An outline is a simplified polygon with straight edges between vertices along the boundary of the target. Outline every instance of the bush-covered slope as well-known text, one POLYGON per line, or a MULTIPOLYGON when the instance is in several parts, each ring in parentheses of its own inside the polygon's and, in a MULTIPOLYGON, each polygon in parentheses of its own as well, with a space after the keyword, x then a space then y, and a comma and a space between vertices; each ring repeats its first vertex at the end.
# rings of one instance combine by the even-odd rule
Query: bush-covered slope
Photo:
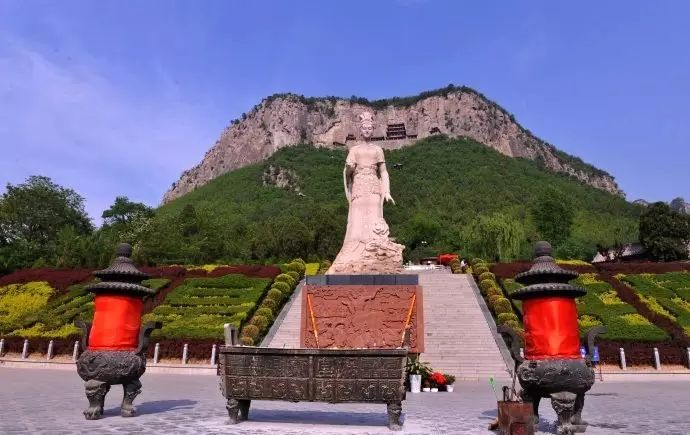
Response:
MULTIPOLYGON (((571 235, 557 250, 565 255, 586 258, 593 253, 597 243, 608 245, 620 239, 634 240, 640 209, 621 198, 584 185, 571 178, 543 170, 533 161, 506 157, 474 141, 439 136, 427 139, 409 148, 385 152, 391 179, 391 189, 397 205, 386 205, 385 214, 394 236, 407 245, 406 255, 411 258, 443 251, 459 251, 468 255, 465 229, 480 216, 500 212, 518 221, 524 228, 524 256, 529 257, 531 242, 540 237, 532 217, 532 211, 541 198, 554 192, 567 199, 574 214, 571 235)), ((156 217, 143 235, 141 244, 145 257, 154 262, 263 261, 295 257, 310 258, 333 258, 340 246, 346 222, 347 206, 343 192, 342 171, 346 150, 315 149, 309 145, 281 149, 262 164, 249 166, 218 177, 206 185, 160 208, 156 217), (289 187, 282 188, 264 184, 264 172, 268 167, 279 168, 290 174, 289 187)))

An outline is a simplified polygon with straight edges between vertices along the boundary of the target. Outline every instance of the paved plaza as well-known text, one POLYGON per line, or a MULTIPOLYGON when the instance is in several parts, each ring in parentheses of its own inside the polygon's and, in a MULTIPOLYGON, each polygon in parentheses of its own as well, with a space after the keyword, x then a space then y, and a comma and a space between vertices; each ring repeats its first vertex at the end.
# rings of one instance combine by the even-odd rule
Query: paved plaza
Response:
MULTIPOLYGON (((97 421, 86 421, 81 413, 87 404, 83 391, 83 384, 76 373, 65 370, 0 368, 0 434, 78 434, 82 433, 209 434, 291 434, 391 434, 386 427, 385 405, 260 402, 251 403, 250 421, 233 426, 226 425, 227 415, 216 377, 204 375, 146 374, 142 377, 143 393, 136 399, 139 415, 133 418, 120 418, 119 403, 122 398, 120 386, 114 386, 107 397, 104 417, 97 421)), ((587 434, 686 434, 690 432, 688 402, 690 395, 690 382, 598 382, 587 396, 584 416, 591 424, 587 434)), ((455 393, 433 393, 409 394, 403 408, 405 434, 488 434, 487 426, 495 415, 495 399, 488 382, 463 382, 457 384, 455 393)), ((554 433, 555 416, 548 401, 543 401, 540 433, 554 433)))

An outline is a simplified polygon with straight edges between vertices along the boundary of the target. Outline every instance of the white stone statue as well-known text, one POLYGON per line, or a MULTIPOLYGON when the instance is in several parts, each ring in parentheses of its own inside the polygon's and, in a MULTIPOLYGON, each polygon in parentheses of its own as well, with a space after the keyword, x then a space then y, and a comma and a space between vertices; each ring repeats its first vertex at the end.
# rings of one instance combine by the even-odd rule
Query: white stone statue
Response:
POLYGON ((359 115, 361 138, 349 150, 343 173, 346 197, 349 203, 347 228, 343 245, 327 274, 383 274, 398 273, 402 271, 402 252, 405 246, 395 243, 389 236, 389 228, 383 216, 383 205, 385 200, 396 204, 390 194, 390 184, 382 148, 371 141, 374 128, 373 115, 367 111, 359 115))

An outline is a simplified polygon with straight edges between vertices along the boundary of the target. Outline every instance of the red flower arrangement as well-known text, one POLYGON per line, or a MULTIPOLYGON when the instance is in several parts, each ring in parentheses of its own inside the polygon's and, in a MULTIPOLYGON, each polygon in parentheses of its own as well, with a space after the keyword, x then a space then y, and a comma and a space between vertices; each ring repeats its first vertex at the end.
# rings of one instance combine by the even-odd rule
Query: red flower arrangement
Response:
POLYGON ((444 374, 440 372, 433 372, 429 377, 430 382, 432 385, 437 387, 442 386, 446 384, 446 379, 444 374))

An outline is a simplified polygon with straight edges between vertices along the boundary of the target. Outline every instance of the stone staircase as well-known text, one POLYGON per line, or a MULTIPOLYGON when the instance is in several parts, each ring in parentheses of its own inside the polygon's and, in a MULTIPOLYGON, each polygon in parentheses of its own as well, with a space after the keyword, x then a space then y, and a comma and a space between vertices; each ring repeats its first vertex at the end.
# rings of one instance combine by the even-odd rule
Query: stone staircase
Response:
POLYGON ((497 380, 505 381, 509 379, 506 362, 510 358, 507 349, 500 338, 495 335, 495 325, 471 276, 462 274, 455 275, 448 273, 419 273, 419 283, 423 288, 425 351, 419 359, 429 362, 434 369, 455 375, 459 379, 486 379, 492 377, 497 380))
POLYGON ((303 281, 295 290, 277 318, 264 339, 261 344, 262 347, 287 348, 300 348, 300 342, 301 310, 302 297, 301 293, 305 281, 303 281))
MULTIPOLYGON (((434 369, 455 375, 458 380, 487 380, 491 376, 498 381, 508 381, 507 362, 512 363, 507 349, 500 338, 496 340, 495 325, 473 280, 470 275, 454 275, 447 272, 430 271, 419 273, 419 283, 423 288, 425 351, 421 356, 421 360, 429 362, 434 369)), ((264 347, 293 348, 299 347, 301 312, 301 297, 302 286, 300 285, 293 294, 262 343, 264 347)))

